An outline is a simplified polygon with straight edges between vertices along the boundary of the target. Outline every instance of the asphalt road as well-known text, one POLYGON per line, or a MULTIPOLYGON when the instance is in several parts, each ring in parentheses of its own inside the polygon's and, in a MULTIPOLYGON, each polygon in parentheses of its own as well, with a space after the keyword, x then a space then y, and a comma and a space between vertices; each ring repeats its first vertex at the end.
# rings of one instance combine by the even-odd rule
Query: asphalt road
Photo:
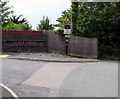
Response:
POLYGON ((4 88, 5 87, 0 86, 1 91, 0 94, 1 97, 13 97, 9 91, 4 88))
POLYGON ((2 83, 6 85, 11 89, 20 97, 118 97, 118 62, 109 61, 107 62, 103 62, 85 63, 78 63, 74 64, 68 63, 69 64, 59 63, 52 63, 35 61, 17 60, 7 59, 3 59, 2 62, 2 83), (50 83, 54 84, 53 85, 52 87, 50 83), (60 73, 61 74, 63 75, 61 77, 60 73), (74 68, 72 67, 75 66, 74 68))

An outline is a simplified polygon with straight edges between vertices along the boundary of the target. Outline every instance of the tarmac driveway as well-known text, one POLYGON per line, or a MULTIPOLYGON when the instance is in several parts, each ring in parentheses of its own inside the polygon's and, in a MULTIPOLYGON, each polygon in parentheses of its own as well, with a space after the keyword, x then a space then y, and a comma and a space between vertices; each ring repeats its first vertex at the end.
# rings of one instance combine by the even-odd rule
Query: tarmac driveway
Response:
POLYGON ((35 61, 20 60, 12 59, 3 59, 2 62, 2 83, 9 87, 10 88, 20 97, 118 97, 118 62, 109 62, 111 61, 106 62, 102 62, 84 63, 58 63, 35 61))

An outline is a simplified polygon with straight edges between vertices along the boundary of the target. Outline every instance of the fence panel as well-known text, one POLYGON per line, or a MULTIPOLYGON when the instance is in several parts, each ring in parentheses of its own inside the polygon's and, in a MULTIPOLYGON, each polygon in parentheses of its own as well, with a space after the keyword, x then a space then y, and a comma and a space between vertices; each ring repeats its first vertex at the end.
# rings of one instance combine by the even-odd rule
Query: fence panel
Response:
POLYGON ((97 39, 88 38, 82 37, 72 36, 69 38, 68 49, 68 54, 71 55, 79 56, 84 57, 90 57, 97 58, 97 46, 98 42, 97 39))
POLYGON ((48 35, 48 50, 50 51, 54 51, 62 53, 65 53, 65 38, 58 34, 54 33, 47 32, 49 33, 47 33, 48 35))
POLYGON ((43 33, 35 33, 38 31, 26 31, 29 33, 24 33, 24 31, 3 31, 2 36, 2 51, 5 52, 30 52, 28 51, 33 52, 46 52, 47 50, 47 41, 48 37, 47 34, 43 33))

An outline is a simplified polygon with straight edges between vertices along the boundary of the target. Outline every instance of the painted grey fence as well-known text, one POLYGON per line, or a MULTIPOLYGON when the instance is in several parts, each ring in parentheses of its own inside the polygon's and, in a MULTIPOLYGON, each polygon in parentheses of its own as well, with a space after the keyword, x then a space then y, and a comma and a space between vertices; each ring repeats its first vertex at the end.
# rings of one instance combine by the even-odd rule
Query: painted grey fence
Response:
MULTIPOLYGON (((69 38, 68 47, 68 54, 71 55, 83 57, 86 57, 97 58, 97 52, 98 40, 96 39, 81 37, 76 36, 72 36, 69 38)), ((58 34, 52 33, 48 33, 48 51, 55 51, 65 53, 66 47, 65 48, 66 44, 65 41, 65 37, 62 36, 58 34)))

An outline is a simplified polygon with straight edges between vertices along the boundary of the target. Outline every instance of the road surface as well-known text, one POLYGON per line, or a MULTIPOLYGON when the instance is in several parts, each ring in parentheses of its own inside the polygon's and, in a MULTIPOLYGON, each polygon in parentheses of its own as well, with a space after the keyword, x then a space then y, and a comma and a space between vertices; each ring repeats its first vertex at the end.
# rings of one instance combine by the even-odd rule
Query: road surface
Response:
POLYGON ((0 96, 5 97, 13 97, 9 91, 4 88, 5 87, 0 86, 0 89, 3 91, 0 92, 0 96))
POLYGON ((118 97, 118 62, 110 61, 104 62, 82 63, 55 63, 35 61, 17 60, 7 59, 3 59, 2 62, 2 83, 6 85, 11 89, 20 97, 118 97))

